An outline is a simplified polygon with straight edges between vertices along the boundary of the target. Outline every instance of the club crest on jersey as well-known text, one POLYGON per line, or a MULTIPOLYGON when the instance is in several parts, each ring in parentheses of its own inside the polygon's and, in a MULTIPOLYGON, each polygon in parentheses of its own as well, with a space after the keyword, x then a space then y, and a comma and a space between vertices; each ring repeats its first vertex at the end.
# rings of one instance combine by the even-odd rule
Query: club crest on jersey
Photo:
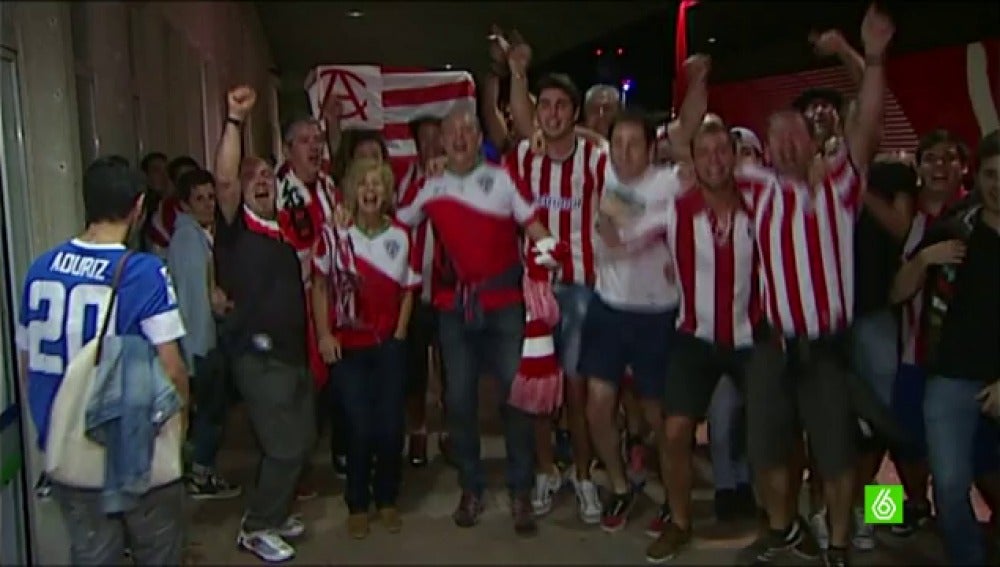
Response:
POLYGON ((389 239, 384 242, 384 247, 386 252, 391 259, 395 259, 398 254, 399 254, 401 246, 399 242, 395 239, 389 239))
POLYGON ((494 178, 490 175, 485 175, 480 177, 477 181, 478 184, 484 193, 488 194, 492 191, 494 184, 494 178))

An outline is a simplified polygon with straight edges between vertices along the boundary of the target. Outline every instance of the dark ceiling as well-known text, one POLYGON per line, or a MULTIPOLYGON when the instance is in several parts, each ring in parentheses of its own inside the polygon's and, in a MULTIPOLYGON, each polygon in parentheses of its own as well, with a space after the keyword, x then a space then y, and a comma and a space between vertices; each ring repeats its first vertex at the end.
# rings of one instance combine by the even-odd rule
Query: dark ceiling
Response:
POLYGON ((387 65, 438 68, 448 65, 481 71, 488 63, 486 37, 492 24, 519 29, 531 44, 539 60, 566 50, 616 28, 641 19, 647 14, 662 9, 669 0, 637 1, 542 2, 401 2, 397 1, 313 2, 282 1, 256 3, 275 60, 285 77, 302 75, 317 64, 344 63, 378 63, 387 65))
MULTIPOLYGON (((803 70, 821 64, 812 53, 806 38, 811 30, 840 29, 856 49, 861 49, 860 24, 870 0, 802 1, 760 1, 704 0, 692 9, 689 16, 689 50, 704 52, 713 55, 713 80, 722 82, 803 70)), ((891 49, 892 53, 902 53, 976 41, 983 38, 1000 36, 1000 3, 984 1, 942 0, 889 0, 880 3, 892 14, 897 30, 891 49)))

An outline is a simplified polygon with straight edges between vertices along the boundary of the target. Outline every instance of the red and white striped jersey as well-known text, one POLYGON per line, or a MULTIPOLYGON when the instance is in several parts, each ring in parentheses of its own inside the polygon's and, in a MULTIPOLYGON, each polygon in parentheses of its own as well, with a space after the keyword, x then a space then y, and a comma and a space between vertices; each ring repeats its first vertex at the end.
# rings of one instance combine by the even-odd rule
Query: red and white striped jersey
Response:
POLYGON ((761 315, 758 293, 758 267, 751 212, 740 205, 727 222, 717 222, 711 209, 707 206, 702 189, 695 187, 686 191, 653 216, 644 220, 635 232, 646 233, 656 230, 665 233, 673 264, 673 274, 679 288, 680 306, 677 327, 679 331, 727 348, 743 348, 753 344, 753 328, 761 315))
MULTIPOLYGON (((427 179, 410 191, 397 210, 397 220, 410 227, 417 226, 429 219, 433 224, 458 280, 465 284, 483 284, 503 275, 522 262, 517 229, 537 219, 530 189, 506 168, 487 163, 482 163, 463 177, 449 172, 427 179)), ((486 311, 524 301, 519 283, 512 287, 504 286, 479 290, 479 301, 486 311)), ((455 304, 455 291, 443 285, 434 291, 433 304, 440 309, 452 309, 455 304)))
MULTIPOLYGON (((919 365, 924 362, 924 343, 921 322, 924 302, 922 286, 909 301, 903 305, 900 334, 902 345, 902 354, 901 361, 906 364, 919 365)), ((928 228, 952 205, 965 197, 968 193, 962 187, 948 203, 943 205, 935 214, 919 206, 912 220, 910 228, 904 243, 902 252, 903 262, 909 261, 918 250, 919 246, 926 236, 928 228)))
MULTIPOLYGON (((426 303, 431 301, 435 282, 433 277, 435 244, 434 235, 429 220, 425 220, 411 230, 411 239, 413 267, 421 276, 423 282, 419 299, 426 303)), ((417 189, 422 183, 425 176, 418 161, 414 161, 409 167, 399 183, 397 191, 397 206, 406 201, 412 201, 412 197, 408 197, 408 192, 417 189)))
POLYGON ((843 144, 838 152, 827 158, 827 173, 820 188, 811 189, 806 183, 781 176, 770 170, 754 166, 740 166, 736 176, 738 186, 754 216, 754 233, 761 264, 761 292, 764 311, 770 324, 786 336, 802 336, 814 338, 845 330, 853 319, 854 291, 854 227, 860 207, 862 180, 850 158, 847 145, 843 144))
POLYGON ((391 338, 397 327, 402 299, 405 292, 418 289, 420 284, 420 276, 411 269, 410 248, 408 228, 392 224, 379 233, 370 236, 355 225, 340 232, 341 237, 349 239, 349 245, 353 253, 353 267, 344 266, 343 261, 336 253, 333 229, 328 225, 324 225, 312 261, 314 269, 326 276, 330 275, 332 269, 348 269, 355 270, 360 282, 355 301, 359 325, 347 327, 339 324, 331 301, 330 322, 336 337, 344 348, 363 348, 391 338))
POLYGON ((611 248, 600 238, 596 238, 597 268, 597 279, 595 291, 604 302, 618 309, 642 311, 660 311, 675 308, 678 302, 678 292, 674 281, 669 281, 664 273, 672 263, 667 243, 663 236, 666 226, 651 227, 683 189, 672 168, 652 167, 639 179, 627 186, 617 181, 613 169, 608 167, 607 189, 625 197, 643 210, 621 232, 623 246, 611 248))
POLYGON ((525 180, 530 188, 539 211, 539 219, 552 235, 569 246, 571 253, 569 259, 563 264, 560 278, 563 283, 581 284, 593 287, 596 281, 594 250, 594 225, 600 197, 604 189, 606 165, 608 157, 606 150, 579 136, 573 153, 564 161, 556 161, 544 154, 537 154, 531 151, 530 140, 522 140, 506 159, 510 161, 518 176, 525 180))

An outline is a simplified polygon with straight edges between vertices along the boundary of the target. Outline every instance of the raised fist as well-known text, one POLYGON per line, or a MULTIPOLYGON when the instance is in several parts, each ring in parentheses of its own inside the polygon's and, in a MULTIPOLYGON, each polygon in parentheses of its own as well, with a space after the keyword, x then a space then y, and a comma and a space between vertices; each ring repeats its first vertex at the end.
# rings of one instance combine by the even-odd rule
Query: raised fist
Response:
POLYGON ((506 63, 508 52, 510 45, 505 37, 502 29, 497 24, 492 24, 490 33, 488 37, 490 41, 489 53, 492 61, 497 62, 506 63))
POLYGON ((862 41, 864 45, 866 55, 883 55, 894 34, 895 30, 893 22, 889 15, 880 10, 874 3, 869 8, 862 23, 861 31, 862 41))
POLYGON ((834 29, 819 33, 814 32, 809 35, 809 40, 813 45, 815 52, 819 55, 824 57, 836 55, 844 50, 849 45, 839 30, 834 29))
POLYGON ((254 105, 256 100, 256 91, 251 87, 243 85, 234 88, 227 93, 228 110, 229 116, 241 121, 245 119, 250 112, 254 105))
POLYGON ((702 82, 706 81, 711 67, 711 59, 708 55, 700 54, 696 54, 689 57, 684 63, 684 67, 687 78, 690 83, 702 82))
POLYGON ((532 53, 531 48, 517 30, 513 30, 510 34, 510 44, 507 53, 507 62, 512 73, 521 75, 525 74, 531 61, 532 53))
POLYGON ((504 77, 509 73, 508 54, 510 44, 505 37, 502 29, 497 25, 493 23, 489 36, 489 52, 491 60, 491 71, 499 77, 504 77))

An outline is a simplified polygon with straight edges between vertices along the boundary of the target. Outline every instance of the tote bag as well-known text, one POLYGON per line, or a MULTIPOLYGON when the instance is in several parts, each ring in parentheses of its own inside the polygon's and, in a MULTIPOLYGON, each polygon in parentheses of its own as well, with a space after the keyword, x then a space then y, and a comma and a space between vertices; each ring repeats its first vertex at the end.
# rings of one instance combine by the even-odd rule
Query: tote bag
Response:
MULTIPOLYGON (((109 329, 112 309, 116 302, 121 275, 131 252, 127 252, 119 261, 112 280, 112 293, 107 309, 103 315, 100 331, 94 339, 90 341, 70 360, 51 409, 45 460, 45 472, 55 482, 76 488, 99 489, 104 488, 106 452, 105 447, 87 437, 85 430, 85 414, 101 355, 101 345, 109 329)), ((150 488, 176 481, 182 474, 181 449, 183 440, 182 409, 173 416, 162 426, 156 439, 150 473, 150 488)))

